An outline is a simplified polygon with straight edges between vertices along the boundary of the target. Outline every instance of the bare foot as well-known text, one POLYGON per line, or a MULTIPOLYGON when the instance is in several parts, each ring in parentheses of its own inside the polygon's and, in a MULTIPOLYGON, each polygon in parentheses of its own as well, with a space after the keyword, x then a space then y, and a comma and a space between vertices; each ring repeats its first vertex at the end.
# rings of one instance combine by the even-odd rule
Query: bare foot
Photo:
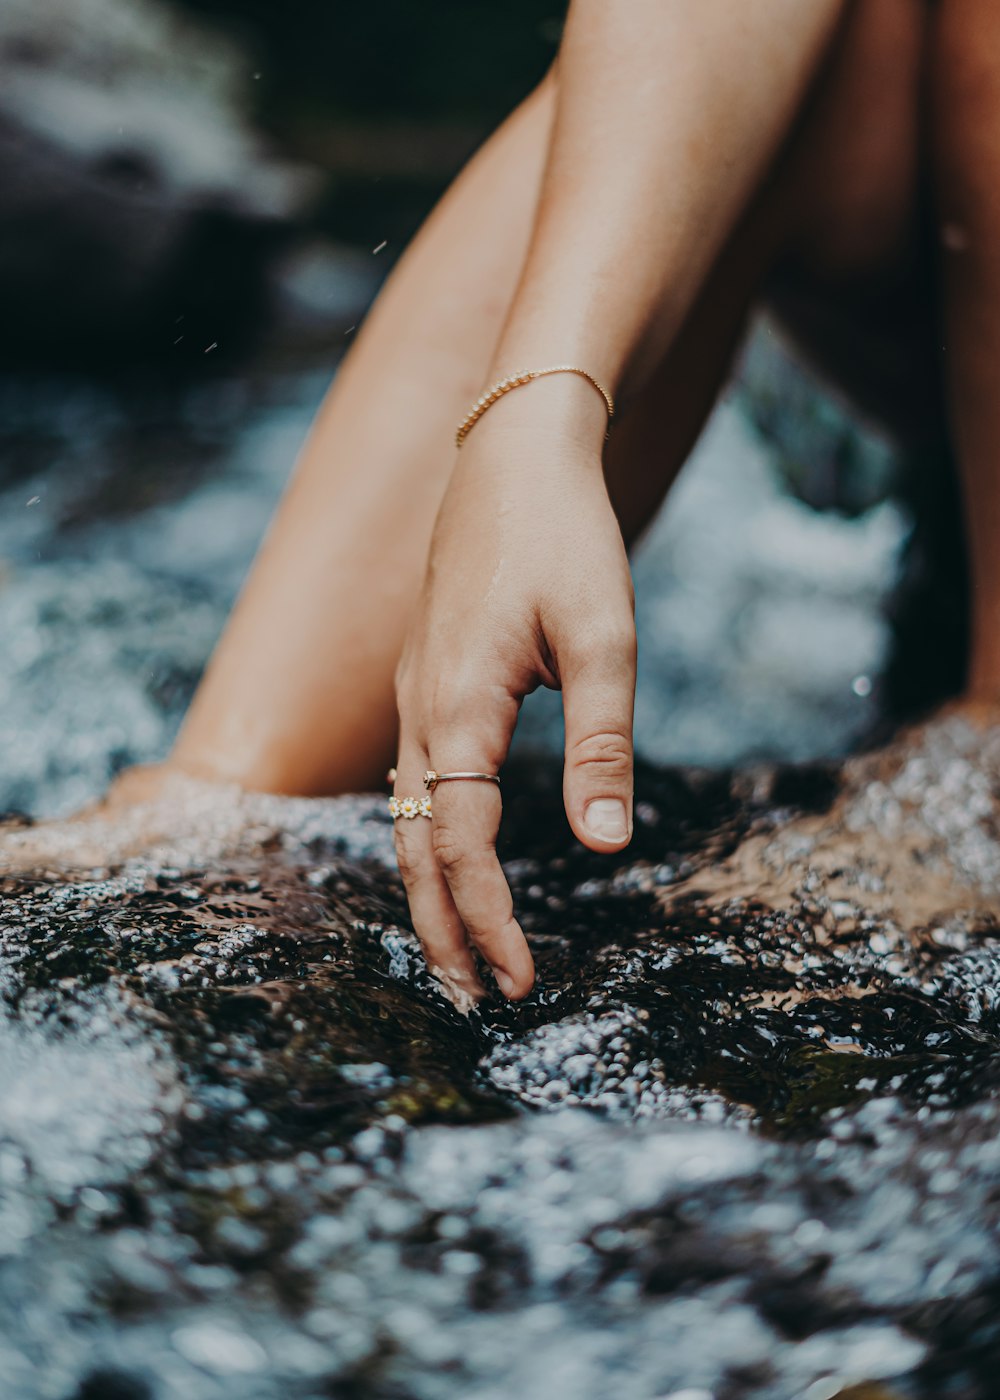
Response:
POLYGON ((70 820, 86 820, 115 813, 124 808, 155 802, 170 787, 179 770, 167 763, 137 765, 123 771, 113 782, 105 794, 100 798, 80 809, 70 820))

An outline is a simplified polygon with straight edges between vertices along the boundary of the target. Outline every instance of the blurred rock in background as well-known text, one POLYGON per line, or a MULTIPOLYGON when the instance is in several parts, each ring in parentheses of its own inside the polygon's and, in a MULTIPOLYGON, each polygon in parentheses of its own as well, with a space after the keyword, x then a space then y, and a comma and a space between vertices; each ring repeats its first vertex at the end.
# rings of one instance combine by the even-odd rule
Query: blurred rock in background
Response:
POLYGON ((262 323, 273 260, 300 222, 317 180, 309 169, 272 152, 249 121, 247 93, 253 79, 239 48, 213 31, 150 0, 5 0, 0 15, 0 282, 4 310, 0 355, 8 365, 126 362, 138 356, 183 360, 245 337, 262 323))
POLYGON ((517 0, 503 16, 476 15, 452 2, 438 6, 433 25, 407 5, 384 6, 378 17, 320 4, 176 3, 155 0, 7 0, 0 10, 0 289, 5 310, 0 364, 98 368, 160 361, 191 374, 205 355, 238 360, 254 348, 270 314, 300 342, 339 335, 360 316, 381 273, 456 169, 494 122, 536 79, 553 53, 559 23, 538 0, 517 0), (386 249, 377 269, 354 250, 386 249), (479 67, 464 62, 466 48, 481 52, 479 67))

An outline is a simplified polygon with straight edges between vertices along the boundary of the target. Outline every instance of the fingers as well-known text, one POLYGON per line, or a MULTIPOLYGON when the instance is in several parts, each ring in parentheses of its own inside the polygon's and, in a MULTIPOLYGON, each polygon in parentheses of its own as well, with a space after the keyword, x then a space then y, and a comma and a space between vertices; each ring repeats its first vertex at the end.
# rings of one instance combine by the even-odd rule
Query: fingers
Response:
MULTIPOLYGON (((476 976, 470 942, 489 963, 501 992, 511 1000, 525 996, 534 984, 534 965, 524 936, 514 916, 512 896, 495 851, 502 807, 499 787, 489 782, 470 780, 438 784, 432 795, 433 819, 396 820, 396 850, 415 928, 425 948, 429 964, 440 978, 444 968, 452 979, 476 976)), ((483 727, 477 737, 460 735, 453 724, 438 730, 438 737, 426 746, 403 741, 395 786, 396 796, 424 795, 423 773, 432 766, 438 771, 497 772, 497 758, 505 754, 513 722, 499 716, 493 726, 482 722, 488 706, 478 708, 483 727)))
MULTIPOLYGON (((534 983, 534 963, 523 934, 514 917, 512 897, 494 848, 501 815, 500 788, 489 782, 463 781, 438 785, 432 796, 433 819, 399 817, 394 824, 397 859, 406 890, 415 931, 421 940, 431 971, 447 986, 456 987, 478 998, 483 992, 469 942, 476 947, 490 965, 502 994, 513 1000, 525 996, 534 983)), ((423 773, 433 765, 440 771, 497 771, 478 757, 489 745, 480 744, 473 762, 474 741, 449 739, 434 746, 436 766, 422 747, 402 741, 394 794, 399 798, 424 796, 423 773)))
MULTIPOLYGON (((512 896, 495 851, 501 813, 501 793, 496 785, 476 780, 441 783, 433 793, 432 848, 436 866, 443 876, 468 935, 493 970, 499 988, 508 999, 517 1000, 529 993, 534 981, 534 966, 529 948, 514 915, 512 896)), ((439 771, 470 770, 497 771, 477 768, 468 752, 460 763, 461 747, 450 752, 445 748, 439 771)), ((435 746, 435 758, 443 749, 435 746)))
MULTIPOLYGON (((466 983, 476 975, 469 940, 490 964, 502 994, 513 1000, 525 996, 534 984, 534 968, 529 948, 514 915, 512 897, 495 850, 501 815, 500 790, 490 782, 466 780, 438 784, 432 795, 433 819, 396 820, 397 852, 415 926, 437 976, 466 983)), ((633 780, 632 730, 636 667, 635 630, 629 613, 620 625, 575 641, 558 654, 566 727, 564 795, 567 814, 576 836, 593 851, 610 852, 622 849, 632 836, 633 780)), ((431 726, 428 743, 403 742, 395 791, 398 797, 423 796, 422 780, 425 770, 495 772, 506 753, 516 716, 516 702, 511 701, 511 713, 489 715, 493 707, 481 694, 475 704, 457 707, 452 714, 477 716, 475 729, 462 720, 431 726)), ((400 704, 403 736, 414 731, 406 722, 408 705, 400 704)))
MULTIPOLYGON (((417 814, 414 818, 400 817, 393 824, 397 861, 406 891, 414 928, 420 939, 429 968, 449 992, 478 999, 485 994, 469 944, 467 934, 446 882, 434 858, 432 846, 431 821, 417 814)), ((422 779, 428 765, 426 754, 415 747, 402 744, 394 788, 397 798, 411 797, 418 800, 426 796, 422 779)))
POLYGON ((633 827, 633 751, 632 734, 636 671, 636 644, 634 624, 629 616, 605 635, 590 637, 560 653, 559 664, 563 687, 565 730, 564 802, 569 822, 577 838, 592 851, 608 852, 621 849, 630 841, 633 827))

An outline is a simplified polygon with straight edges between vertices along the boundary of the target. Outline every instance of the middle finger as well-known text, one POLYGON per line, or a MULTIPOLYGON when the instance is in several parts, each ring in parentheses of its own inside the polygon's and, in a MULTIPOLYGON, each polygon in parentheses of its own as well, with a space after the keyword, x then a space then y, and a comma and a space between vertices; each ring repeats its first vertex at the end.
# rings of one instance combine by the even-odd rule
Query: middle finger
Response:
MULTIPOLYGON (((456 908, 469 937, 490 964, 502 993, 512 1000, 527 995, 534 982, 534 965, 524 935, 514 916, 512 896, 496 854, 495 846, 502 806, 499 788, 491 782, 466 779, 440 783, 433 791, 432 844, 437 866, 444 876, 456 908)), ((457 761, 438 768, 438 772, 459 771, 492 771, 457 761)), ((462 747, 446 750, 444 758, 462 753, 462 747)))

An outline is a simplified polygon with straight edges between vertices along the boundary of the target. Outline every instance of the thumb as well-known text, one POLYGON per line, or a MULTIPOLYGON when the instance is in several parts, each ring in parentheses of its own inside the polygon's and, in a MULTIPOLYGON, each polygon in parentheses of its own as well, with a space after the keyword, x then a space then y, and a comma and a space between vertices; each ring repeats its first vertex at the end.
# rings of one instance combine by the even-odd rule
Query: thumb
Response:
POLYGON ((569 822, 577 838, 591 850, 607 852, 621 849, 631 840, 633 821, 633 752, 632 733, 636 668, 636 637, 631 618, 626 626, 597 643, 588 642, 582 650, 571 650, 568 658, 560 657, 566 736, 564 778, 564 801, 569 822))

